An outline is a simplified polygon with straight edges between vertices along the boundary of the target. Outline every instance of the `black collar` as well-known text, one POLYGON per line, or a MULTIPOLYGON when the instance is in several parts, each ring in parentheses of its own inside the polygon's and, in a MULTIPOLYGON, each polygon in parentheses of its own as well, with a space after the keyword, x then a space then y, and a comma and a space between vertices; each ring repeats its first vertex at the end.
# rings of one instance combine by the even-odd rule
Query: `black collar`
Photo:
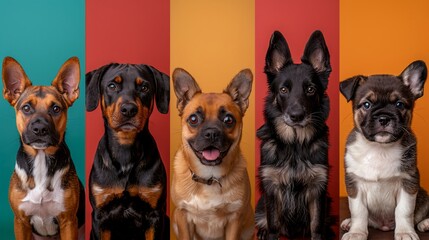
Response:
POLYGON ((217 178, 213 177, 213 176, 208 179, 203 178, 197 175, 190 169, 189 169, 191 173, 192 179, 192 180, 196 182, 201 183, 208 185, 212 185, 214 181, 215 182, 218 183, 221 188, 222 188, 222 186, 220 182, 221 178, 217 178))

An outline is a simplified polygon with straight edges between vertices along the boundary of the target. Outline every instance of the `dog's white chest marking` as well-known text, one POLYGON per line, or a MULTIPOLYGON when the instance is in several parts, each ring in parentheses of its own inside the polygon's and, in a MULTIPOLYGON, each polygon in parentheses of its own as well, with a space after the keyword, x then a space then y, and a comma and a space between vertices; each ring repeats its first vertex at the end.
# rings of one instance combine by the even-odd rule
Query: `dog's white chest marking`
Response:
MULTIPOLYGON (((22 199, 22 203, 20 204, 19 209, 24 211, 27 216, 31 216, 31 222, 39 234, 48 235, 53 235, 57 233, 57 224, 52 220, 64 211, 64 191, 61 186, 62 177, 67 170, 66 168, 56 172, 53 177, 48 177, 48 170, 46 164, 46 156, 44 150, 39 150, 34 160, 32 173, 34 181, 34 188, 32 189, 27 188, 27 195, 22 199)), ((26 183, 29 178, 23 169, 20 169, 17 164, 15 167, 15 171, 23 183, 26 183)))
POLYGON ((364 138, 361 134, 357 134, 355 142, 351 143, 347 148, 347 152, 345 158, 347 166, 347 172, 352 173, 361 178, 367 181, 372 181, 376 182, 381 180, 385 180, 393 178, 400 177, 401 171, 400 172, 402 154, 404 150, 399 142, 388 144, 383 144, 370 142, 364 138))

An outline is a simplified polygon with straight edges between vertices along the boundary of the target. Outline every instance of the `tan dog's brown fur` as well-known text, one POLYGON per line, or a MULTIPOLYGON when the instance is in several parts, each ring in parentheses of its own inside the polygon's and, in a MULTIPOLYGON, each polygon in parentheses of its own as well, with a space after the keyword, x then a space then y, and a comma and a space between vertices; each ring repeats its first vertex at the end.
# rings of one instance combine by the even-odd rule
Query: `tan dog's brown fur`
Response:
MULTIPOLYGON (((239 78, 246 79, 250 85, 249 95, 251 90, 252 78, 251 70, 244 70, 236 76, 223 93, 202 93, 196 83, 194 89, 187 89, 183 98, 178 96, 178 107, 182 120, 182 144, 175 156, 173 169, 171 197, 176 207, 173 218, 173 227, 178 239, 251 239, 253 235, 254 223, 254 216, 250 201, 251 192, 248 174, 246 168, 246 162, 239 147, 243 125, 242 118, 248 105, 248 95, 239 101, 239 91, 233 90, 233 81, 239 78), (221 106, 234 116, 236 123, 233 128, 224 130, 224 134, 229 138, 234 140, 220 165, 214 166, 207 166, 202 164, 187 141, 198 134, 200 128, 190 128, 186 120, 198 109, 203 111, 205 117, 204 121, 215 121, 218 117, 218 113, 221 106), (194 181, 190 169, 197 175, 204 178, 209 178, 213 176, 220 178, 220 182, 209 185, 194 181)), ((173 79, 177 96, 177 81, 185 71, 177 68, 173 75, 173 79)))

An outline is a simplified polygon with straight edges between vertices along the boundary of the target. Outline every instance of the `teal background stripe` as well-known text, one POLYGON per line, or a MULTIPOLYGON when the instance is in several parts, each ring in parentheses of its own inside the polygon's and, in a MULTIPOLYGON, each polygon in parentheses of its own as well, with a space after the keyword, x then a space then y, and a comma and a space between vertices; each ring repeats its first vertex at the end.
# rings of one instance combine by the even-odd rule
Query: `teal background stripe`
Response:
MULTIPOLYGON (((84 184, 85 125, 85 86, 84 82, 85 64, 85 0, 0 0, 0 57, 1 63, 6 55, 15 58, 22 66, 34 85, 50 85, 62 64, 71 56, 77 56, 80 60, 81 70, 80 97, 69 110, 66 141, 71 151, 74 162, 81 180, 84 184)), ((8 192, 9 180, 14 168, 15 158, 19 143, 19 138, 16 128, 14 110, 4 98, 0 96, 0 220, 0 239, 14 239, 13 226, 13 215, 8 202, 8 192)))

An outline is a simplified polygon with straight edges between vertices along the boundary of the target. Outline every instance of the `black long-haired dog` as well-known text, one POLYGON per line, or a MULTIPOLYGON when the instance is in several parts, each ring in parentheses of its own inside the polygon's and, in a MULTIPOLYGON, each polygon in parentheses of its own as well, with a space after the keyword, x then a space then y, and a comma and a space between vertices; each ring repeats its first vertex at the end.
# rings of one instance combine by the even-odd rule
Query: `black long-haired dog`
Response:
POLYGON ((315 31, 311 36, 305 48, 303 57, 301 58, 302 64, 294 64, 291 55, 287 42, 281 33, 276 31, 272 35, 266 57, 265 72, 268 80, 269 92, 266 98, 264 111, 265 123, 257 132, 257 136, 261 139, 261 164, 258 171, 262 196, 257 205, 256 212, 256 223, 258 230, 258 239, 278 239, 280 235, 291 238, 311 235, 311 239, 331 239, 332 235, 326 220, 329 214, 327 193, 328 173, 328 128, 325 122, 329 113, 329 99, 325 92, 331 70, 329 53, 323 35, 320 31, 315 31))

